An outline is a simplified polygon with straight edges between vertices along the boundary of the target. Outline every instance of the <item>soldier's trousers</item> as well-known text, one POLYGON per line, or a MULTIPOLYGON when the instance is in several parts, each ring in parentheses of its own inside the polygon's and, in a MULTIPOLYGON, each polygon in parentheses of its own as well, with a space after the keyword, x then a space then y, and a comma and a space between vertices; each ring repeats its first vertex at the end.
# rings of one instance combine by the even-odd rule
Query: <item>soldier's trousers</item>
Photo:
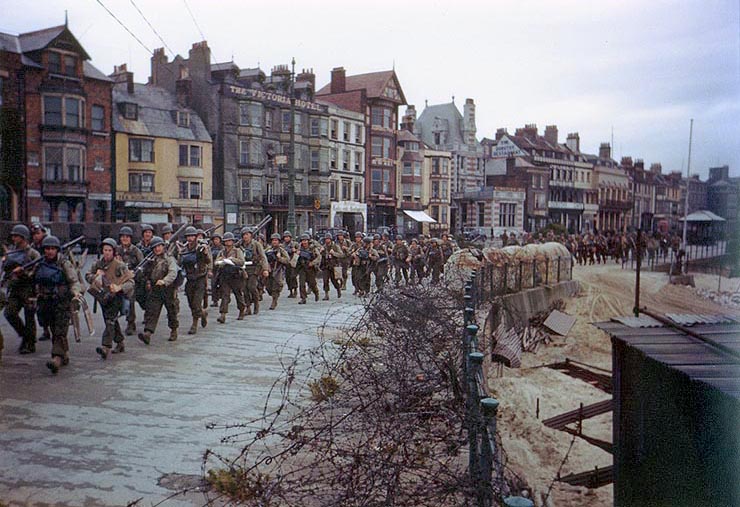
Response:
POLYGON ((216 303, 221 297, 221 291, 219 286, 220 282, 219 276, 221 275, 215 270, 210 280, 211 298, 213 303, 216 303))
POLYGON ((375 284, 377 289, 380 290, 382 289, 385 283, 388 273, 388 261, 376 264, 375 277, 375 284))
POLYGON ((346 283, 348 279, 348 275, 349 269, 350 264, 348 260, 344 259, 341 261, 342 273, 342 281, 343 287, 346 287, 346 283))
POLYGON ((289 290, 293 290, 297 288, 298 284, 297 275, 297 269, 290 266, 286 266, 285 278, 286 284, 289 290))
POLYGON ((410 277, 413 282, 417 277, 420 283, 424 276, 424 266, 423 262, 414 262, 411 266, 410 273, 410 277))
POLYGON ((178 317, 179 309, 179 302, 175 287, 160 287, 154 286, 149 293, 144 319, 145 323, 145 331, 154 334, 163 305, 167 312, 168 327, 173 331, 179 327, 178 317))
POLYGON ((365 293, 365 294, 370 291, 371 273, 368 265, 364 265, 360 264, 360 265, 353 266, 352 270, 353 276, 353 282, 358 292, 365 293))
POLYGON ((397 286, 400 283, 402 275, 405 282, 408 283, 409 277, 409 269, 406 263, 400 263, 395 266, 395 282, 397 286))
POLYGON ((443 271, 443 266, 440 264, 432 264, 434 265, 430 266, 431 271, 432 281, 433 284, 438 284, 440 275, 443 271))
POLYGON ((243 285, 244 295, 244 301, 247 307, 253 304, 259 304, 260 288, 259 289, 258 279, 261 275, 257 272, 252 273, 248 273, 248 277, 245 284, 243 285))
POLYGON ((284 283, 283 279, 284 277, 284 273, 279 271, 276 273, 274 270, 270 275, 267 281, 266 287, 268 292, 273 299, 277 299, 280 295, 282 291, 284 283))
POLYGON ((133 292, 129 298, 129 306, 128 313, 126 317, 127 324, 135 328, 136 320, 136 313, 135 309, 136 307, 136 298, 133 292))
POLYGON ((203 311, 203 303, 206 290, 207 276, 201 276, 198 278, 187 280, 185 286, 185 292, 191 312, 191 314, 194 320, 201 318, 203 311))
POLYGON ((69 346, 67 337, 71 315, 71 297, 57 297, 59 298, 38 299, 38 313, 41 320, 40 324, 45 327, 49 327, 51 332, 52 342, 52 348, 51 353, 52 357, 57 356, 63 358, 67 356, 69 351, 69 346))
POLYGON ((22 344, 35 344, 36 340, 36 331, 35 312, 33 307, 24 296, 11 293, 8 297, 7 305, 4 311, 5 318, 22 339, 22 344), (19 314, 22 309, 24 313, 24 318, 22 321, 19 314))
POLYGON ((332 266, 323 270, 323 289, 326 294, 330 291, 330 282, 338 292, 342 288, 342 280, 338 280, 336 277, 335 270, 332 266))
POLYGON ((121 295, 112 298, 109 302, 101 305, 105 326, 101 340, 102 345, 111 349, 113 342, 118 343, 123 342, 124 338, 118 319, 122 309, 125 296, 121 295))
POLYGON ((298 271, 298 279, 299 291, 301 299, 306 299, 307 295, 307 285, 311 292, 317 295, 319 294, 316 278, 316 271, 312 268, 306 268, 298 271))
POLYGON ((241 274, 230 275, 221 274, 221 281, 220 279, 221 288, 220 299, 221 297, 220 308, 220 313, 224 314, 228 313, 228 308, 230 301, 230 296, 233 292, 234 297, 235 296, 237 307, 240 311, 245 309, 246 306, 243 295, 243 288, 244 282, 241 274))

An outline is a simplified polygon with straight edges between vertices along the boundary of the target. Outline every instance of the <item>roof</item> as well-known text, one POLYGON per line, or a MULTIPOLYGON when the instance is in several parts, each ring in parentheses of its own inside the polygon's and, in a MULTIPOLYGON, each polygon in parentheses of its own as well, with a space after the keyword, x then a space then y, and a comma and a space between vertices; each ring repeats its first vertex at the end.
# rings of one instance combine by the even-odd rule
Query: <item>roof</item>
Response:
POLYGON ((87 61, 83 61, 83 68, 84 76, 88 78, 104 81, 113 82, 113 80, 107 76, 102 72, 87 61))
MULTIPOLYGON (((686 219, 689 222, 723 222, 727 220, 707 210, 700 210, 692 213, 687 216, 686 219)), ((685 220, 682 217, 680 220, 681 221, 685 220)))
POLYGON ((239 67, 233 62, 223 62, 221 63, 216 63, 211 65, 210 68, 211 72, 215 72, 222 71, 231 70, 239 72, 239 67))
MULTIPOLYGON (((382 95, 386 86, 391 79, 395 80, 401 99, 401 104, 406 104, 406 100, 394 70, 388 70, 355 75, 345 77, 345 91, 361 90, 364 89, 369 98, 388 98, 382 95)), ((326 95, 331 94, 331 83, 328 83, 316 92, 316 95, 326 95)))
POLYGON ((113 88, 113 104, 128 103, 136 103, 139 107, 137 120, 125 119, 118 109, 114 109, 113 120, 113 130, 137 135, 206 142, 213 142, 198 114, 191 109, 178 106, 175 96, 166 90, 155 86, 140 84, 134 84, 134 94, 127 93, 127 83, 118 83, 113 88), (175 112, 184 110, 190 112, 190 127, 185 127, 178 126, 175 112))
POLYGON ((402 142, 420 142, 420 139, 411 132, 405 129, 402 129, 398 131, 397 137, 397 141, 402 142))
MULTIPOLYGON (((740 358, 712 345, 713 342, 740 355, 740 318, 731 316, 723 317, 728 323, 692 325, 691 329, 708 341, 688 335, 678 329, 664 326, 642 316, 638 319, 629 321, 631 326, 615 320, 594 324, 599 328, 610 334, 614 339, 673 370, 680 372, 694 382, 700 382, 740 401, 740 358), (641 323, 644 318, 644 325, 649 327, 642 327, 641 323)), ((685 325, 693 320, 685 316, 673 316, 685 325)), ((696 316, 695 322, 703 322, 712 321, 707 316, 696 316)))
POLYGON ((26 53, 40 50, 47 47, 62 34, 66 34, 76 46, 83 59, 89 60, 90 56, 85 51, 66 25, 57 26, 35 31, 24 33, 18 36, 20 42, 21 52, 26 53))
POLYGON ((434 137, 435 125, 441 129, 448 131, 447 142, 443 145, 450 145, 454 143, 463 143, 462 127, 463 117, 454 102, 448 103, 426 106, 415 123, 415 130, 424 143, 434 147, 434 137))

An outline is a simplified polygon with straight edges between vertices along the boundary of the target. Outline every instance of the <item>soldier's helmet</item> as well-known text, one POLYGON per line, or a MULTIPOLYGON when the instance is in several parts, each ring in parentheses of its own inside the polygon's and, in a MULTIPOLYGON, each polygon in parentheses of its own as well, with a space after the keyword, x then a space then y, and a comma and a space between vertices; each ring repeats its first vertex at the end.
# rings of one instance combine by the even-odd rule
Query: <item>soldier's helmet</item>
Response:
POLYGON ((187 226, 184 231, 184 236, 196 236, 198 233, 197 229, 193 226, 187 226))
POLYGON ((231 232, 225 232, 222 239, 224 242, 229 241, 234 241, 235 239, 234 234, 231 232))
POLYGON ((46 231, 45 227, 39 222, 33 222, 30 228, 31 233, 35 233, 39 231, 40 231, 45 233, 46 231))
POLYGON ((358 231, 356 231, 354 235, 356 237, 363 237, 363 236, 362 232, 358 231))
POLYGON ((442 244, 442 240, 439 238, 435 238, 434 241, 435 244, 439 246, 440 245, 442 244))
POLYGON ((418 245, 418 239, 416 238, 412 238, 411 241, 411 243, 417 243, 418 245))
POLYGON ((305 241, 310 241, 310 239, 311 239, 309 234, 308 234, 305 233, 300 236, 300 240, 302 241, 307 240, 305 241))
POLYGON ((10 236, 19 236, 26 240, 28 240, 30 236, 30 232, 27 226, 21 224, 17 224, 12 228, 10 236))
POLYGON ((246 226, 241 229, 241 235, 247 234, 248 233, 253 235, 254 233, 254 231, 252 227, 246 226))
POLYGON ((125 235, 132 237, 133 235, 133 231, 131 227, 127 226, 123 226, 119 231, 119 237, 125 235))
POLYGON ((199 235, 205 235, 205 231, 201 228, 199 228, 196 230, 196 234, 199 235))
POLYGON ((153 226, 149 224, 148 224, 145 223, 141 224, 141 229, 142 233, 146 231, 152 231, 153 233, 154 229, 153 226))
POLYGON ((109 237, 104 239, 101 243, 101 249, 103 245, 107 245, 112 247, 115 250, 118 246, 116 241, 112 238, 109 237))
POLYGON ((43 249, 44 248, 51 247, 59 249, 61 248, 61 244, 59 239, 55 236, 49 235, 44 238, 41 245, 43 249))
POLYGON ((341 231, 341 230, 337 232, 337 236, 345 236, 345 231, 341 231))
POLYGON ((271 240, 278 239, 276 240, 280 240, 282 239, 280 234, 278 233, 273 233, 270 238, 271 240))
POLYGON ((327 233, 324 237, 325 242, 328 238, 328 240, 333 240, 333 238, 331 234, 329 233, 327 233))
POLYGON ((163 239, 159 236, 154 236, 151 241, 149 246, 152 248, 156 247, 158 245, 163 245, 165 244, 163 239))
POLYGON ((363 238, 363 242, 366 243, 370 243, 372 242, 372 238, 368 235, 363 238))
POLYGON ((382 234, 383 237, 390 237, 390 235, 388 231, 384 231, 382 234))
POLYGON ((381 239, 379 234, 374 234, 373 239, 374 240, 379 240, 381 239))
POLYGON ((282 236, 283 238, 288 237, 292 238, 293 237, 291 232, 287 230, 283 232, 282 236))
POLYGON ((403 240, 403 237, 401 235, 397 235, 395 239, 398 241, 399 240, 403 240))
POLYGON ((162 227, 162 234, 168 233, 172 233, 173 231, 172 225, 168 224, 167 224, 162 227))
POLYGON ((215 231, 211 234, 211 239, 216 238, 222 239, 222 236, 219 232, 215 231))

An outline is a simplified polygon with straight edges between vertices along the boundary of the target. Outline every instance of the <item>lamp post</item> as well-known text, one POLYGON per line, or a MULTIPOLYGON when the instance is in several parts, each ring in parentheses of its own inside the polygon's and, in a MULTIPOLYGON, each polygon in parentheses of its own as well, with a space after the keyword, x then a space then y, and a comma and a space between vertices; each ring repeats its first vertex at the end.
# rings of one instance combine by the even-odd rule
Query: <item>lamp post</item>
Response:
POLYGON ((296 225, 295 198, 295 173, 296 169, 295 164, 295 92, 294 88, 295 78, 295 59, 293 58, 291 62, 290 89, 290 139, 289 154, 288 177, 288 201, 287 228, 292 234, 297 234, 296 225))

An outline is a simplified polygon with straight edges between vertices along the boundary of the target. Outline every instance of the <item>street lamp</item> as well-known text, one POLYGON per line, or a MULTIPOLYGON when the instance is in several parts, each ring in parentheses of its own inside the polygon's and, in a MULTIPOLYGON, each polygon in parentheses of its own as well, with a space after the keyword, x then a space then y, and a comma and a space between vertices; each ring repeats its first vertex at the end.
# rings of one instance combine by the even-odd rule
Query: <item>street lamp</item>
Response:
POLYGON ((294 234, 297 234, 296 225, 295 198, 295 173, 296 169, 295 164, 295 92, 294 88, 295 80, 295 59, 293 58, 291 62, 290 89, 290 138, 288 176, 288 201, 287 230, 294 234))

